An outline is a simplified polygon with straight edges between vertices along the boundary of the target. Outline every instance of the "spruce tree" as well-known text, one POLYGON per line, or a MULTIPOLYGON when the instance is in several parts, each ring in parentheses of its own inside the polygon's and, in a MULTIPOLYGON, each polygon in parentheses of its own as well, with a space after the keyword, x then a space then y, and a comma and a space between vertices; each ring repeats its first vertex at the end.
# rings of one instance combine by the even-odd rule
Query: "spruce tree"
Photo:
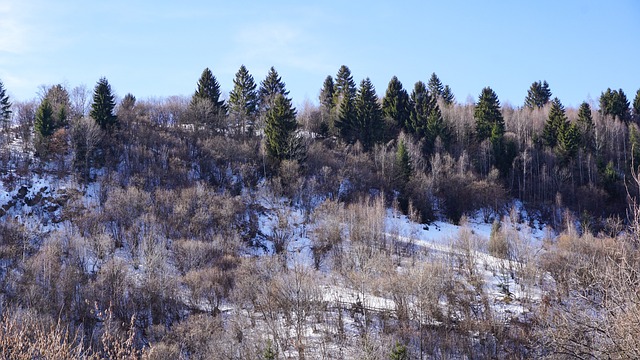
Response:
POLYGON ((560 130, 558 138, 558 151, 562 162, 566 162, 571 159, 575 157, 580 147, 581 142, 581 138, 580 131, 577 124, 569 123, 568 120, 560 130))
POLYGON ((402 128, 406 129, 409 125, 410 106, 409 95, 401 83, 396 76, 393 76, 388 85, 382 104, 382 111, 384 118, 391 119, 396 128, 402 128))
POLYGON ((1 80, 0 81, 0 122, 4 126, 6 126, 11 118, 12 111, 11 110, 12 103, 10 101, 9 97, 6 93, 6 90, 1 80))
POLYGON ((482 90, 474 110, 474 116, 476 123, 476 133, 477 139, 481 142, 492 137, 492 134, 502 136, 505 130, 504 120, 500 108, 500 104, 497 95, 490 87, 487 87, 482 90))
POLYGON ((436 138, 439 138, 446 146, 449 141, 450 132, 449 128, 445 122, 436 99, 432 95, 429 107, 429 113, 428 115, 425 129, 423 153, 427 155, 432 154, 435 149, 436 138))
POLYGON ((346 66, 342 65, 339 70, 335 78, 334 85, 333 98, 334 96, 333 104, 341 113, 341 109, 343 100, 347 101, 351 100, 355 97, 356 91, 356 85, 352 77, 350 69, 346 66))
POLYGON ((328 75, 323 82, 323 86, 320 92, 319 98, 322 111, 329 113, 334 110, 334 82, 332 76, 328 75))
POLYGON ((395 176, 395 180, 396 184, 401 191, 410 179, 412 172, 412 166, 411 166, 409 154, 404 141, 400 140, 397 148, 396 153, 395 165, 397 170, 395 176))
POLYGON ((594 125, 590 106, 587 102, 583 102, 580 106, 578 111, 577 124, 580 135, 581 141, 583 148, 588 149, 592 149, 593 145, 594 129, 594 125))
POLYGON ((452 105, 455 101, 455 97, 449 85, 445 85, 444 89, 443 90, 442 97, 444 104, 448 106, 452 105))
POLYGON ((382 113, 374 87, 369 78, 365 78, 361 83, 356 96, 355 103, 355 115, 356 125, 354 130, 356 134, 356 138, 361 142, 366 151, 371 149, 375 143, 379 143, 382 139, 384 122, 383 124, 382 113))
POLYGON ((611 90, 609 87, 605 92, 601 93, 600 100, 599 98, 600 106, 600 112, 605 116, 610 116, 618 119, 622 121, 629 121, 629 102, 623 90, 622 89, 616 90, 611 90))
POLYGON ((425 85, 422 81, 418 81, 415 85, 410 97, 410 104, 409 125, 407 126, 407 130, 415 135, 419 138, 423 138, 425 136, 426 130, 427 119, 431 111, 430 106, 432 102, 431 97, 425 85))
POLYGON ((636 121, 640 122, 640 89, 638 89, 635 96, 632 107, 633 114, 636 120, 636 121))
POLYGON ((444 88, 442 83, 434 71, 431 76, 428 82, 428 88, 429 92, 433 97, 437 98, 442 96, 444 92, 444 88))
POLYGON ((240 132, 244 135, 247 131, 247 124, 252 122, 257 114, 258 106, 258 97, 254 80, 244 65, 242 65, 236 74, 233 83, 234 83, 234 87, 230 93, 228 102, 229 112, 231 118, 240 123, 240 132))
POLYGON ((54 116, 54 111, 50 101, 45 97, 41 104, 38 108, 36 113, 34 127, 37 134, 43 138, 47 138, 55 132, 56 128, 56 122, 54 116))
POLYGON ((273 66, 272 65, 264 81, 261 82, 258 92, 259 106, 259 111, 263 114, 267 112, 274 102, 277 96, 280 95, 287 97, 290 92, 286 90, 286 86, 273 66))
POLYGON ((346 142, 353 143, 357 140, 358 127, 356 123, 355 101, 356 93, 356 86, 351 75, 349 68, 343 65, 339 70, 336 76, 334 87, 334 104, 336 112, 335 128, 346 142))
POLYGON ((539 81, 532 83, 525 99, 525 106, 531 109, 544 107, 550 100, 552 94, 550 90, 549 85, 545 79, 545 82, 539 81))
POLYGON ((114 109, 116 105, 114 95, 112 94, 111 87, 106 78, 102 77, 98 82, 94 90, 93 101, 90 113, 90 117, 94 119, 101 129, 111 131, 118 125, 117 117, 114 113, 114 109))
POLYGON ((192 98, 192 105, 199 99, 206 99, 212 103, 214 110, 218 115, 225 115, 227 110, 224 101, 220 99, 221 93, 218 81, 209 68, 205 68, 202 73, 198 81, 196 90, 192 98))
POLYGON ((564 107, 558 98, 554 98, 552 101, 547 120, 543 129, 542 140, 545 146, 553 148, 558 144, 560 136, 568 125, 568 121, 564 107))
POLYGON ((70 112, 71 106, 69 94, 67 90, 60 84, 58 84, 53 86, 48 89, 45 96, 49 101, 53 109, 55 121, 56 123, 55 127, 57 128, 66 127, 68 124, 68 115, 70 112))
POLYGON ((295 159, 297 154, 297 148, 295 138, 295 132, 297 127, 296 116, 296 110, 291 105, 291 100, 287 98, 282 94, 277 94, 268 110, 266 114, 265 135, 266 149, 269 155, 274 159, 278 161, 295 159))

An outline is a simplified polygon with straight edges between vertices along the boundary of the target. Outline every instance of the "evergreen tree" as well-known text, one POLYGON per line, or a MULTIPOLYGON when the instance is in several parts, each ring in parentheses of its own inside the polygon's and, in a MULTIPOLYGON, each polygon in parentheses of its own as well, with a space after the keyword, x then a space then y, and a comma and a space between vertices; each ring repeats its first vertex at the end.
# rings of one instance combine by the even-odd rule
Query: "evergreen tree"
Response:
POLYGON ((258 91, 259 107, 259 111, 262 113, 266 113, 273 103, 278 95, 281 95, 287 97, 289 93, 286 89, 285 83, 284 83, 274 67, 271 67, 264 81, 262 81, 258 91))
POLYGON ((390 132, 394 133, 401 128, 405 128, 406 129, 409 124, 409 116, 410 112, 409 105, 409 95, 401 83, 396 76, 393 76, 388 85, 382 104, 382 111, 384 118, 388 120, 391 124, 390 132))
POLYGON ((640 163, 640 130, 637 124, 633 123, 629 127, 629 142, 631 150, 631 155, 632 157, 631 161, 633 166, 632 170, 637 171, 639 167, 640 163))
POLYGON ((12 103, 10 101, 9 97, 6 93, 6 90, 1 80, 0 83, 0 122, 4 127, 8 123, 11 118, 12 111, 11 110, 12 103))
POLYGON ((343 65, 339 70, 336 76, 334 87, 334 105, 337 113, 336 116, 335 127, 339 132, 340 136, 348 143, 354 143, 357 139, 358 126, 357 125, 355 106, 356 86, 351 75, 349 68, 343 65))
POLYGON ((352 77, 350 70, 347 66, 343 65, 339 69, 335 78, 333 96, 334 98, 333 103, 340 113, 343 101, 348 101, 352 100, 355 96, 356 92, 356 85, 352 77))
POLYGON ((395 160, 397 172, 395 177, 396 183, 399 189, 402 190, 409 180, 411 176, 412 172, 412 166, 411 166, 409 154, 404 141, 400 139, 396 152, 396 158, 395 160))
POLYGON ((565 113, 565 109, 558 98, 553 98, 548 118, 543 129, 542 140, 545 146, 553 148, 558 144, 559 138, 564 130, 568 125, 568 120, 565 113))
POLYGON ((531 109, 544 107, 550 100, 552 94, 549 88, 547 81, 545 80, 544 82, 538 81, 533 83, 528 91, 527 95, 525 99, 525 106, 531 109))
POLYGON ((425 131, 423 152, 428 155, 432 154, 435 148, 436 139, 439 138, 446 145, 448 144, 450 135, 450 130, 444 120, 435 97, 431 97, 431 101, 429 105, 429 113, 427 120, 425 131))
POLYGON ((392 351, 389 356, 391 360, 409 360, 409 356, 408 351, 406 346, 397 342, 396 343, 393 350, 392 351))
POLYGON ((367 150, 372 148, 374 144, 382 140, 383 130, 383 125, 382 113, 374 87, 369 78, 365 78, 360 84, 355 101, 355 113, 356 125, 354 129, 357 139, 362 143, 363 147, 367 150))
POLYGON ((329 114, 334 108, 334 82, 332 76, 328 75, 325 79, 319 97, 321 109, 329 114))
POLYGON ((476 133, 477 139, 481 142, 493 136, 492 135, 501 137, 504 133, 505 129, 504 120, 500 108, 500 104, 497 95, 490 87, 486 87, 482 91, 474 110, 474 116, 476 123, 476 133))
POLYGON ((127 93, 123 98, 120 103, 120 108, 129 111, 133 110, 135 106, 137 100, 135 96, 131 93, 127 93))
POLYGON ((434 71, 431 76, 428 82, 428 88, 429 92, 433 97, 437 98, 442 96, 444 92, 444 88, 442 83, 434 71))
POLYGON ((49 101, 53 109, 54 115, 55 127, 57 128, 66 127, 68 124, 68 115, 70 112, 71 105, 68 91, 60 84, 57 84, 48 89, 45 96, 49 101))
POLYGON ((46 97, 38 108, 36 113, 34 126, 36 133, 40 135, 42 138, 46 138, 50 136, 55 132, 56 128, 56 124, 54 116, 54 112, 53 107, 50 102, 46 97))
POLYGON ((117 117, 114 113, 115 104, 116 106, 114 95, 112 94, 111 87, 106 78, 102 77, 98 82, 94 90, 93 101, 91 108, 90 115, 100 127, 101 129, 110 131, 118 125, 117 117))
POLYGON ((443 88, 442 98, 445 105, 449 106, 453 104, 455 100, 455 97, 449 85, 445 85, 444 90, 443 88))
POLYGON ((640 89, 638 89, 635 96, 633 103, 632 109, 634 117, 635 117, 636 121, 640 122, 640 89))
POLYGON ((629 102, 623 90, 622 89, 616 90, 612 90, 609 88, 604 92, 602 93, 599 100, 600 104, 600 112, 605 116, 609 116, 616 117, 622 121, 629 121, 629 102))
POLYGON ((422 81, 418 81, 415 85, 410 97, 410 106, 409 125, 407 128, 411 133, 416 134, 418 138, 422 138, 425 136, 426 130, 427 119, 431 111, 430 105, 432 104, 431 97, 425 85, 422 81))
POLYGON ((240 132, 244 135, 247 131, 247 124, 252 122, 257 114, 258 106, 258 97, 254 80, 244 65, 242 65, 236 74, 233 83, 234 83, 234 87, 230 93, 228 103, 229 113, 232 118, 240 123, 240 132))
POLYGON ((558 141, 558 151, 562 162, 565 162, 575 157, 580 147, 581 141, 581 137, 580 130, 577 124, 566 122, 559 134, 558 141))
POLYGON ((590 106, 587 102, 583 102, 580 106, 578 111, 577 124, 580 135, 581 141, 583 148, 587 149, 591 149, 593 146, 593 137, 594 125, 590 106))
POLYGON ((277 94, 268 110, 266 114, 265 137, 267 153, 278 162, 286 159, 290 160, 295 158, 297 154, 297 148, 295 138, 295 132, 297 127, 296 116, 296 110, 291 105, 291 100, 287 98, 282 94, 277 94))
POLYGON ((196 90, 192 98, 192 104, 194 103, 199 99, 207 99, 213 106, 216 114, 225 115, 227 110, 224 101, 220 99, 221 93, 219 84, 215 76, 214 76, 209 68, 205 68, 202 73, 200 78, 199 78, 196 90))

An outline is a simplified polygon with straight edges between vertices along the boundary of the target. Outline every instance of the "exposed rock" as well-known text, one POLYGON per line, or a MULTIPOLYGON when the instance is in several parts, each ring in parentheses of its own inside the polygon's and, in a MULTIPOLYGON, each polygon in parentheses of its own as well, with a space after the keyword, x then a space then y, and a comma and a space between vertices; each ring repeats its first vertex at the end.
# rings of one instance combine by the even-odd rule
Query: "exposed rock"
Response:
POLYGON ((21 199, 25 197, 28 191, 28 188, 26 186, 22 186, 18 191, 17 193, 17 197, 21 199))

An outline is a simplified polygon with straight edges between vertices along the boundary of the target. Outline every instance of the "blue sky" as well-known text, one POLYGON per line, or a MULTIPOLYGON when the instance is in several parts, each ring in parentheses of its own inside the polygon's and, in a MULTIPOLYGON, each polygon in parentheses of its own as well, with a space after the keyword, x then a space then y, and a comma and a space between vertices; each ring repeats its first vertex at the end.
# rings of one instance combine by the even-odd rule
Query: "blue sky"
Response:
POLYGON ((379 96, 383 95, 390 78, 395 74, 409 91, 417 80, 427 81, 433 71, 452 88, 458 102, 476 99, 484 86, 492 86, 503 103, 521 106, 531 82, 547 79, 553 93, 567 106, 577 106, 584 100, 596 100, 606 88, 622 88, 631 101, 640 85, 640 1, 490 1, 260 1, 100 1, 0 0, 0 77, 12 98, 22 101, 36 97, 40 85, 64 84, 70 88, 83 84, 92 89, 99 77, 106 76, 119 97, 130 92, 140 99, 191 94, 203 69, 210 67, 226 93, 231 89, 235 72, 244 63, 259 84, 271 65, 279 72, 296 104, 301 105, 306 99, 316 103, 325 76, 335 74, 342 64, 349 66, 357 83, 365 77, 371 77, 379 96))

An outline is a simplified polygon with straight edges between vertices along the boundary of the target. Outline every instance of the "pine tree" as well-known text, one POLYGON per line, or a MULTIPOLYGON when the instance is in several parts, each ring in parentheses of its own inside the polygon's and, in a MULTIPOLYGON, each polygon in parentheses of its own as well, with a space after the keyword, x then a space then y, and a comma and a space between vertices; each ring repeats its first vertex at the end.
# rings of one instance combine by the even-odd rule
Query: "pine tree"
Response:
POLYGON ((117 117, 114 113, 115 104, 116 106, 114 95, 112 94, 111 87, 106 78, 102 77, 98 82, 94 90, 93 101, 91 108, 90 115, 103 130, 112 131, 118 124, 117 117))
POLYGON ((444 91, 444 88, 442 83, 434 71, 431 76, 428 82, 428 88, 429 92, 433 97, 437 98, 442 96, 444 91))
POLYGON ((552 94, 549 88, 547 81, 545 80, 544 82, 538 81, 533 83, 528 91, 527 95, 525 99, 525 106, 531 109, 544 107, 550 100, 552 94))
POLYGON ((550 107, 548 118, 543 129, 542 140, 545 146, 553 148, 558 144, 559 138, 564 130, 568 125, 568 121, 564 107, 558 98, 554 98, 551 103, 551 109, 550 107))
POLYGON ((274 67, 271 67, 264 81, 261 82, 258 92, 259 106, 259 111, 264 114, 267 112, 274 102, 277 96, 280 95, 287 97, 290 92, 286 90, 286 86, 277 72, 274 67))
POLYGON ((495 134, 502 136, 505 130, 504 120, 500 108, 500 104, 497 95, 490 87, 486 87, 482 91, 474 110, 474 116, 476 123, 476 133, 477 139, 481 142, 495 134))
POLYGON ((590 106, 587 102, 583 102, 580 106, 578 111, 577 124, 580 134, 581 141, 583 148, 588 149, 592 149, 593 145, 593 137, 594 125, 590 106))
POLYGON ((411 133, 416 134, 418 138, 422 138, 425 136, 426 130, 427 119, 431 111, 430 106, 432 102, 431 97, 425 85, 422 81, 418 81, 415 85, 410 97, 410 106, 409 125, 407 128, 411 133))
POLYGON ((374 144, 382 141, 383 129, 383 125, 382 113, 374 87, 369 78, 365 78, 360 84, 355 101, 355 113, 356 125, 354 130, 356 133, 356 137, 362 144, 365 150, 371 149, 374 144))
POLYGON ((634 117, 635 117, 636 121, 640 122, 640 89, 638 89, 635 96, 633 103, 632 109, 634 117))
POLYGON ((442 97, 444 104, 448 106, 452 105, 455 101, 455 97, 449 85, 445 85, 444 89, 443 90, 442 97))
POLYGON ((335 123, 335 128, 346 142, 353 143, 357 140, 357 133, 358 127, 356 123, 355 101, 356 93, 356 86, 351 75, 349 68, 343 65, 339 70, 336 76, 334 87, 334 105, 337 113, 335 123))
POLYGON ((565 162, 575 157, 580 147, 581 143, 581 139, 580 130, 577 125, 577 124, 566 122, 559 134, 558 141, 558 150, 561 160, 561 161, 565 162))
POLYGON ((296 116, 296 110, 291 105, 291 100, 287 98, 282 94, 277 94, 268 110, 266 114, 265 137, 267 153, 274 159, 278 161, 287 159, 290 160, 296 157, 296 151, 295 132, 297 127, 296 116))
POLYGON ((258 106, 258 95, 256 89, 256 85, 253 78, 248 71, 246 67, 243 64, 235 75, 234 83, 234 87, 230 93, 228 103, 230 116, 234 119, 240 122, 240 132, 244 135, 247 131, 247 124, 252 122, 257 114, 258 106))
POLYGON ((633 167, 634 172, 638 170, 640 163, 640 130, 637 124, 633 123, 629 125, 629 143, 631 150, 631 154, 632 158, 631 160, 633 167))
POLYGON ((46 97, 38 108, 36 113, 34 126, 37 134, 39 134, 42 138, 46 138, 52 135, 56 131, 56 126, 54 116, 54 111, 52 106, 49 100, 46 97))
POLYGON ((605 116, 611 116, 618 119, 622 121, 628 121, 630 116, 629 115, 629 102, 623 90, 622 89, 616 90, 612 90, 609 88, 604 92, 602 93, 599 100, 600 104, 600 112, 605 116))
POLYGON ((436 139, 439 138, 446 145, 448 144, 450 135, 450 130, 445 122, 435 97, 431 97, 431 101, 429 105, 429 111, 425 131, 423 152, 427 155, 432 154, 435 148, 436 139))
POLYGON ((391 120, 397 129, 402 128, 408 129, 409 124, 409 117, 410 113, 409 104, 409 95, 401 83, 396 76, 393 76, 388 85, 382 104, 382 112, 384 117, 391 120))
POLYGON ((6 90, 1 80, 0 83, 0 122, 4 127, 8 123, 11 118, 12 111, 11 110, 12 103, 10 101, 9 97, 6 93, 6 90))
POLYGON ((66 127, 68 124, 68 115, 70 112, 71 105, 68 91, 60 84, 58 84, 53 86, 48 89, 45 96, 49 101, 53 109, 55 121, 55 127, 58 128, 66 127))
POLYGON ((205 68, 199 78, 196 90, 192 98, 192 104, 194 103, 199 99, 206 99, 212 103, 214 110, 218 115, 224 115, 227 111, 224 101, 220 99, 221 93, 218 81, 209 68, 205 68))

